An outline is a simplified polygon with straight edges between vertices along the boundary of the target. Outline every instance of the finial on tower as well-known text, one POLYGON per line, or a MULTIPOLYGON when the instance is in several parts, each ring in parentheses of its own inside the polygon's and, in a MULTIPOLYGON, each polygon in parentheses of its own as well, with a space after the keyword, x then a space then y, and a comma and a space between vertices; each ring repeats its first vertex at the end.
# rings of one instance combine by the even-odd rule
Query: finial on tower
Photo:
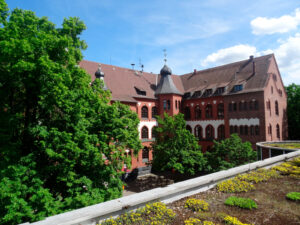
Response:
POLYGON ((167 57, 166 49, 163 49, 164 54, 164 58, 165 64, 166 65, 167 60, 166 56, 167 57))

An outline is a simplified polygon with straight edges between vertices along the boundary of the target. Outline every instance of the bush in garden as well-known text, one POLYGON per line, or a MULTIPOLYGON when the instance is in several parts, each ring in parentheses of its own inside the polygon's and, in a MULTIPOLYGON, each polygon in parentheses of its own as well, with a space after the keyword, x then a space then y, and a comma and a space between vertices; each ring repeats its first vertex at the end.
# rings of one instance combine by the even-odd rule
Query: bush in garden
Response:
POLYGON ((236 217, 226 216, 224 219, 225 224, 228 225, 251 225, 249 224, 245 224, 239 221, 236 217))
POLYGON ((255 189, 254 185, 246 181, 243 181, 237 178, 233 178, 222 182, 218 184, 217 185, 217 190, 221 192, 231 193, 242 192, 247 192, 255 189))
POLYGON ((185 208, 188 208, 194 211, 200 212, 203 211, 208 211, 209 204, 203 200, 191 198, 189 199, 185 202, 185 208))
POLYGON ((256 209, 257 207, 257 206, 256 202, 251 199, 247 198, 241 198, 233 196, 230 197, 225 200, 225 204, 231 206, 235 206, 246 209, 254 209, 252 208, 256 209))
POLYGON ((300 192, 291 192, 287 194, 286 197, 287 199, 295 201, 300 201, 300 192))

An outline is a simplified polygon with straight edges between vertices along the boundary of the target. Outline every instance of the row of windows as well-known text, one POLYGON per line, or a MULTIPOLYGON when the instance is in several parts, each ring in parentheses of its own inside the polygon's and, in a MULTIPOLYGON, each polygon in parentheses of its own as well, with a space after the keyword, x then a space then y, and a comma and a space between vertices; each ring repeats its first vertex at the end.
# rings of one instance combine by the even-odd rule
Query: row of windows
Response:
POLYGON ((246 125, 244 126, 230 126, 230 134, 235 133, 237 133, 241 135, 249 135, 249 134, 253 136, 255 135, 259 135, 260 131, 259 133, 259 126, 257 125, 255 126, 251 125, 250 127, 246 125))
MULTIPOLYGON (((211 104, 207 104, 205 108, 205 118, 213 118, 213 108, 211 104)), ((217 107, 217 114, 218 118, 224 118, 224 105, 223 103, 219 103, 217 107)), ((202 118, 202 111, 201 107, 197 105, 194 109, 194 115, 196 120, 202 118)), ((191 112, 190 107, 185 107, 184 113, 185 117, 185 120, 190 120, 191 118, 191 112)))
MULTIPOLYGON (((277 99, 275 102, 275 114, 278 115, 279 115, 279 107, 277 99)), ((271 110, 271 104, 270 100, 268 101, 267 102, 267 109, 270 110, 271 110)))
MULTIPOLYGON (((207 140, 211 140, 215 139, 214 129, 212 125, 207 125, 205 129, 205 139, 207 140)), ((196 125, 194 129, 194 134, 199 140, 203 140, 203 129, 200 125, 196 125)), ((220 125, 218 128, 218 133, 217 135, 218 139, 224 139, 225 137, 225 127, 224 125, 220 125)), ((188 124, 186 127, 187 131, 188 129, 192 134, 192 129, 188 124)))
MULTIPOLYGON (((141 110, 141 117, 145 119, 148 119, 148 108, 147 106, 143 106, 141 110)), ((154 117, 158 115, 158 111, 156 106, 155 106, 153 107, 152 108, 152 118, 156 118, 154 117)))
MULTIPOLYGON (((280 138, 280 127, 278 123, 276 126, 276 134, 277 138, 280 138)), ((273 125, 269 124, 268 129, 268 134, 271 135, 272 135, 272 126, 273 125)))
POLYGON ((228 108, 229 112, 240 110, 238 111, 247 111, 248 109, 251 110, 257 110, 259 109, 259 105, 257 100, 253 100, 255 101, 251 101, 247 102, 247 101, 236 103, 229 103, 228 108))
MULTIPOLYGON (((149 129, 145 126, 143 126, 141 130, 141 138, 144 139, 149 139, 149 129)), ((152 135, 152 138, 156 138, 155 137, 154 127, 153 126, 151 131, 152 135)))
MULTIPOLYGON (((170 100, 163 100, 163 109, 166 110, 170 110, 171 106, 171 104, 170 100)), ((181 105, 181 101, 177 100, 175 100, 175 109, 179 109, 178 108, 180 109, 181 105)))

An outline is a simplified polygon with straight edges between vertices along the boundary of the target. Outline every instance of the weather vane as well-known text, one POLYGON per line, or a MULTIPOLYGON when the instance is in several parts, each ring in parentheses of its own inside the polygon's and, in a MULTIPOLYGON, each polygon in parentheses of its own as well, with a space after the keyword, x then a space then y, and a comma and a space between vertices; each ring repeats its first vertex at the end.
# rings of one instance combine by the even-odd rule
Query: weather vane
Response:
POLYGON ((166 56, 167 57, 166 49, 163 49, 164 55, 164 60, 166 65, 167 60, 166 56))

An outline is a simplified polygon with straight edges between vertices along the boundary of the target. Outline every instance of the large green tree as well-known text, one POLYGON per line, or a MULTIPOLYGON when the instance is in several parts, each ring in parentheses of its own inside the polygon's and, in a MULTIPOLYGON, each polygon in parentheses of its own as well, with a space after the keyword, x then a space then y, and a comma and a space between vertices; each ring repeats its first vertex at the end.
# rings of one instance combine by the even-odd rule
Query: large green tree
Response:
POLYGON ((180 173, 184 173, 192 175, 203 170, 206 161, 203 156, 201 149, 195 136, 190 133, 186 128, 186 123, 184 119, 184 115, 180 114, 172 116, 169 116, 165 113, 163 118, 158 117, 158 127, 156 127, 154 131, 156 134, 156 139, 152 146, 153 150, 153 160, 152 164, 154 169, 160 171, 172 170, 173 169, 180 173))
POLYGON ((231 168, 248 163, 252 162, 256 160, 257 156, 256 152, 252 148, 250 142, 242 142, 241 138, 236 134, 232 134, 229 138, 219 141, 214 141, 214 148, 210 151, 205 153, 205 157, 206 157, 208 161, 208 165, 205 169, 209 172, 214 172, 231 168))
POLYGON ((292 84, 287 87, 286 86, 287 96, 287 109, 288 123, 288 127, 289 139, 292 140, 300 140, 300 85, 292 84))
POLYGON ((121 166, 122 162, 130 160, 124 153, 126 147, 138 151, 141 147, 137 128, 139 121, 137 115, 126 106, 119 103, 110 104, 110 92, 102 90, 103 82, 97 79, 91 86, 91 77, 77 65, 82 59, 81 51, 86 48, 86 43, 78 38, 86 26, 77 18, 70 18, 64 20, 61 28, 57 28, 46 17, 40 18, 30 11, 18 9, 9 12, 5 0, 0 0, 0 158, 0 224, 15 224, 27 221, 34 221, 53 214, 119 197, 122 192, 122 183, 120 177, 121 166))

